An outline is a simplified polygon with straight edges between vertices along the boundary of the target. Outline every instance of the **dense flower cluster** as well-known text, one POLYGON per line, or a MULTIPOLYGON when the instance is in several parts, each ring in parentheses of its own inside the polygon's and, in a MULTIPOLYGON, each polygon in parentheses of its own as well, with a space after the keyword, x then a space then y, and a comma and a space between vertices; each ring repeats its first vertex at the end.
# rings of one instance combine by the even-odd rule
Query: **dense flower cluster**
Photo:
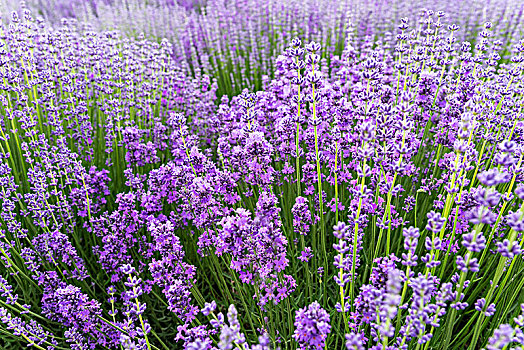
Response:
POLYGON ((491 2, 405 1, 258 1, 108 0, 3 3, 0 30, 0 348, 18 349, 28 346, 41 350, 88 349, 190 350, 351 349, 363 350, 492 349, 524 348, 523 252, 524 230, 524 40, 517 36, 524 21, 524 5, 517 1, 499 0, 491 2), (425 9, 429 5, 447 12, 425 9))
POLYGON ((325 347, 325 340, 330 332, 331 330, 329 315, 320 305, 317 301, 305 308, 301 309, 296 312, 295 325, 296 328, 293 336, 298 343, 300 349, 321 349, 325 347))

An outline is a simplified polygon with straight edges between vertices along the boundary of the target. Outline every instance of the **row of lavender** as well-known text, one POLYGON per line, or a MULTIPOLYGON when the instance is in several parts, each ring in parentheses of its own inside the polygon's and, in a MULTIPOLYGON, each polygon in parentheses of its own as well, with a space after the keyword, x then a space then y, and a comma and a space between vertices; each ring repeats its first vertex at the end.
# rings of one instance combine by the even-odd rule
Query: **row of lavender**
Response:
MULTIPOLYGON (((206 74, 217 78, 219 95, 236 95, 243 89, 260 90, 265 76, 274 77, 275 60, 296 35, 307 42, 312 41, 322 43, 320 55, 330 66, 333 56, 339 56, 349 36, 357 50, 380 39, 386 44, 391 42, 390 37, 396 34, 398 21, 407 17, 414 28, 421 26, 419 13, 422 8, 446 9, 448 23, 455 23, 459 28, 455 35, 458 41, 473 41, 485 22, 489 20, 497 23, 492 35, 510 47, 518 38, 519 30, 524 24, 522 19, 523 3, 512 0, 469 1, 429 0, 408 1, 402 0, 345 1, 293 0, 147 0, 28 0, 26 4, 50 21, 58 24, 62 17, 73 17, 88 22, 97 30, 118 30, 133 38, 143 34, 148 38, 154 40, 168 39, 173 45, 173 52, 183 68, 194 76, 206 74)), ((3 0, 8 8, 19 8, 19 1, 3 0)))
MULTIPOLYGON (((169 40, 157 44, 140 37, 127 40, 117 32, 97 32, 72 20, 53 31, 24 11, 4 22, 1 30, 2 118, 0 139, 2 196, 0 330, 4 347, 30 345, 39 349, 268 349, 279 348, 418 349, 505 349, 524 345, 522 303, 524 188, 522 181, 522 66, 524 46, 513 33, 521 18, 508 6, 496 9, 506 18, 494 26, 488 22, 473 37, 439 12, 425 11, 418 21, 401 18, 397 29, 382 38, 353 37, 348 29, 339 56, 326 38, 319 38, 323 45, 291 38, 283 54, 271 59, 273 76, 261 78, 261 90, 216 100, 217 82, 204 76, 193 79, 177 63, 169 40)), ((245 69, 240 75, 254 78, 255 73, 245 69)))

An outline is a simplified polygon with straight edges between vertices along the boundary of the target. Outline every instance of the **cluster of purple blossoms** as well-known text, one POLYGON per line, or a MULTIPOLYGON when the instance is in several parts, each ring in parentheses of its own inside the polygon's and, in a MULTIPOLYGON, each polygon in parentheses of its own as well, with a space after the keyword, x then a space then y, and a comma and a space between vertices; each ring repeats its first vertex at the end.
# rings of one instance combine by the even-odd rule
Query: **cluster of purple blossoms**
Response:
POLYGON ((242 208, 236 210, 234 216, 227 216, 220 222, 221 230, 215 238, 216 255, 220 256, 227 253, 231 256, 231 269, 238 272, 241 282, 254 285, 263 295, 257 295, 259 304, 263 307, 269 300, 278 303, 292 293, 296 285, 295 281, 290 275, 281 274, 288 265, 286 254, 287 240, 281 230, 281 223, 278 214, 279 210, 276 206, 276 198, 273 194, 266 192, 261 192, 253 219, 250 212, 242 208))
POLYGON ((180 318, 189 322, 193 319, 198 311, 198 308, 191 304, 191 288, 195 282, 195 267, 183 261, 184 251, 179 239, 174 233, 174 227, 170 221, 160 222, 152 219, 148 226, 155 243, 154 250, 160 254, 160 259, 153 259, 149 266, 149 271, 152 277, 152 282, 163 288, 163 292, 168 302, 168 309, 176 314, 180 318))
POLYGON ((304 350, 309 349, 323 349, 325 346, 325 342, 327 337, 331 331, 330 320, 329 314, 322 308, 318 302, 313 302, 312 304, 297 311, 295 318, 295 326, 296 328, 293 337, 299 344, 299 348, 304 350))
POLYGON ((438 1, 430 5, 446 7, 447 13, 425 9, 426 1, 381 2, 277 1, 148 1, 94 0, 68 3, 61 14, 71 18, 58 21, 48 6, 36 10, 47 19, 33 18, 37 2, 29 0, 10 16, 3 16, 0 25, 0 329, 0 347, 29 345, 41 350, 86 349, 241 349, 245 350, 346 348, 351 349, 502 349, 524 345, 523 316, 517 310, 521 302, 524 217, 524 125, 522 121, 524 42, 516 36, 524 21, 524 4, 501 0, 486 4, 438 1))

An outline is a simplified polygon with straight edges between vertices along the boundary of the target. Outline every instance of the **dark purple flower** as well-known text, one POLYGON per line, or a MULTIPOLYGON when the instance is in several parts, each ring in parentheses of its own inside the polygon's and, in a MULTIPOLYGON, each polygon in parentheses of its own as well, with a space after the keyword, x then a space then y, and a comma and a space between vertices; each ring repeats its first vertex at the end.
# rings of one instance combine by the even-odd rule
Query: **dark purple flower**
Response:
POLYGON ((331 330, 329 314, 321 307, 319 303, 315 301, 308 306, 297 311, 296 310, 295 323, 295 331, 293 337, 298 343, 300 349, 324 349, 326 339, 331 330))

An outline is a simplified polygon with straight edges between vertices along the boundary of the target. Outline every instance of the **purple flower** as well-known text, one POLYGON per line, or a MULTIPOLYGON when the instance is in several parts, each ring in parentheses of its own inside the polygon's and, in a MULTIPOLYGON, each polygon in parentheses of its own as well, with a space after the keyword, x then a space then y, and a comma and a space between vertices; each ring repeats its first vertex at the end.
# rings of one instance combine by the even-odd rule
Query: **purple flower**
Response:
POLYGON ((479 252, 483 250, 485 248, 486 240, 482 233, 483 232, 478 232, 475 230, 463 235, 462 245, 469 251, 472 252, 479 252))
POLYGON ((496 243, 497 247, 497 252, 501 254, 504 257, 511 259, 515 256, 523 253, 518 242, 511 242, 507 239, 504 239, 501 243, 500 241, 496 243))
POLYGON ((319 303, 315 301, 308 306, 300 309, 296 311, 295 320, 295 330, 293 337, 298 343, 300 349, 323 349, 325 346, 325 341, 331 330, 329 314, 321 307, 319 303))
POLYGON ((207 316, 212 313, 216 309, 217 305, 215 301, 214 300, 210 302, 212 303, 205 303, 205 304, 201 311, 205 316, 207 316))
POLYGON ((362 339, 361 335, 352 332, 350 333, 345 335, 346 343, 346 348, 349 350, 365 350, 364 343, 362 339))
POLYGON ((513 341, 513 337, 515 333, 514 329, 508 324, 501 324, 494 332, 492 336, 488 339, 488 344, 486 347, 487 350, 499 350, 504 348, 513 341))
POLYGON ((297 258, 300 260, 304 262, 308 262, 313 256, 312 249, 309 247, 305 247, 303 251, 301 251, 301 255, 297 258))
POLYGON ((477 300, 475 304, 475 309, 480 312, 484 311, 484 312, 483 312, 486 317, 489 317, 495 314, 496 308, 495 309, 495 304, 491 303, 486 309, 485 312, 484 310, 486 304, 486 300, 483 298, 481 298, 477 300))
POLYGON ((434 233, 439 233, 442 229, 443 228, 445 223, 446 223, 446 219, 445 218, 440 215, 442 214, 432 211, 427 214, 428 220, 426 227, 426 229, 434 233))
POLYGON ((291 211, 293 215, 293 226, 296 233, 302 235, 307 235, 309 229, 312 224, 312 220, 311 213, 309 208, 307 199, 299 196, 296 199, 291 211))

